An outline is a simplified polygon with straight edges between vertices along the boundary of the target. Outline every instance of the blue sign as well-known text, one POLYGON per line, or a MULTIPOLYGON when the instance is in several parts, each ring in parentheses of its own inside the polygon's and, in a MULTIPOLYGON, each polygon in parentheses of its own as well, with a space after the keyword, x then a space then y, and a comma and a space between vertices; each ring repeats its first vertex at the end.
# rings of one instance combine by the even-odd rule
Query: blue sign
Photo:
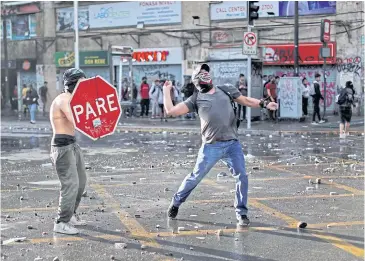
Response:
MULTIPOLYGON (((335 14, 336 12, 336 1, 298 1, 299 3, 298 2, 299 15, 308 15, 329 14, 335 14)), ((280 1, 279 4, 279 16, 294 16, 295 12, 295 1, 280 1)))

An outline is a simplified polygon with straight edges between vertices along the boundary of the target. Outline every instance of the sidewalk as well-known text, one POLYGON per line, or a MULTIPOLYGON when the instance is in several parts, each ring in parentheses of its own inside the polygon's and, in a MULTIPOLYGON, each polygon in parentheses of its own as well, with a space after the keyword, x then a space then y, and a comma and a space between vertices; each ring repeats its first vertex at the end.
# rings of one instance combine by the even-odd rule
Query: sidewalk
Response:
MULTIPOLYGON (((239 134, 249 134, 254 136, 269 135, 295 134, 299 135, 306 134, 329 134, 338 135, 339 116, 328 116, 328 122, 318 125, 311 125, 311 122, 307 118, 305 122, 291 121, 281 121, 277 123, 266 121, 260 121, 252 122, 250 131, 246 127, 246 122, 242 122, 239 130, 239 134)), ((140 118, 121 118, 120 122, 117 128, 117 132, 131 131, 134 132, 176 132, 180 133, 182 132, 200 134, 200 120, 168 119, 168 122, 162 122, 158 119, 140 118)), ((25 120, 19 121, 13 117, 2 117, 1 122, 1 133, 27 133, 52 134, 51 123, 46 118, 38 120, 36 124, 31 124, 25 120)), ((361 135, 364 133, 364 118, 356 116, 353 119, 351 127, 351 133, 361 135)))

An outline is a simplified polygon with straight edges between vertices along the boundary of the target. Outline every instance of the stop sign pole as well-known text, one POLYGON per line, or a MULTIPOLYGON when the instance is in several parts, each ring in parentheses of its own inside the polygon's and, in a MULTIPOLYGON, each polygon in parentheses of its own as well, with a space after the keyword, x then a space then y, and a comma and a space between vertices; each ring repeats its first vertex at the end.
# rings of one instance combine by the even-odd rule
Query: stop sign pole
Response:
POLYGON ((75 129, 76 129, 94 141, 114 133, 119 121, 122 112, 116 89, 108 82, 100 76, 98 76, 88 79, 80 80, 76 86, 69 103, 74 122, 75 129))

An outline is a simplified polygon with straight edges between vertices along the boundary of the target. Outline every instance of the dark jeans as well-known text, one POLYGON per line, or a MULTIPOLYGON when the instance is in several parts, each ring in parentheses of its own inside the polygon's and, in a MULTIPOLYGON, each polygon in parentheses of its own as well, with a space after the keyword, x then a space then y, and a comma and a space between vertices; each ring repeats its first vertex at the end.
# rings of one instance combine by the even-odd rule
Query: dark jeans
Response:
POLYGON ((141 103, 141 112, 140 116, 143 116, 145 114, 147 117, 149 113, 149 106, 150 100, 148 99, 142 99, 140 105, 141 103))
POLYGON ((320 113, 320 109, 319 105, 320 99, 316 98, 313 98, 313 102, 314 108, 313 117, 312 121, 315 122, 315 118, 317 114, 318 116, 318 120, 321 121, 320 113))
POLYGON ((242 110, 242 120, 244 120, 246 119, 246 106, 244 106, 240 104, 238 104, 238 119, 240 119, 241 121, 241 108, 242 110))
POLYGON ((308 115, 308 98, 302 97, 302 107, 303 115, 306 116, 308 115))
MULTIPOLYGON (((270 119, 275 120, 277 117, 277 110, 273 111, 274 110, 269 110, 268 108, 267 112, 268 110, 269 117, 270 119)), ((276 97, 274 100, 275 104, 277 101, 276 97)))
POLYGON ((179 207, 188 197, 195 188, 216 164, 218 161, 222 161, 229 169, 236 182, 236 188, 234 205, 237 215, 247 215, 248 209, 247 203, 248 201, 248 178, 246 172, 245 161, 241 143, 237 140, 233 140, 229 141, 219 141, 212 144, 205 144, 203 143, 199 151, 194 170, 186 176, 178 190, 173 197, 172 202, 175 207, 179 207))
POLYGON ((43 112, 43 116, 46 116, 46 106, 47 100, 43 98, 42 97, 42 102, 43 106, 42 110, 43 112))

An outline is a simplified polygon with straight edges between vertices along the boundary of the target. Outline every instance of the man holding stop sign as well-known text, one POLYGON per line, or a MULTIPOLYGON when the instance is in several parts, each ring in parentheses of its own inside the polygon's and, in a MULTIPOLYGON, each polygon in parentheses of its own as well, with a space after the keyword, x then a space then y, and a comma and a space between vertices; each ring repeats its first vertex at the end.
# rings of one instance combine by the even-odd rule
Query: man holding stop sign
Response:
POLYGON ((90 138, 94 140, 113 133, 119 120, 121 112, 116 90, 102 78, 98 76, 90 79, 85 79, 86 77, 83 71, 74 67, 65 71, 63 78, 65 88, 63 93, 56 97, 51 106, 50 113, 50 118, 53 130, 53 137, 51 147, 51 158, 55 166, 61 185, 58 215, 54 225, 54 232, 66 234, 76 234, 80 232, 73 226, 82 225, 86 225, 86 222, 80 220, 76 214, 86 183, 85 165, 81 149, 76 142, 75 133, 75 128, 90 138))

